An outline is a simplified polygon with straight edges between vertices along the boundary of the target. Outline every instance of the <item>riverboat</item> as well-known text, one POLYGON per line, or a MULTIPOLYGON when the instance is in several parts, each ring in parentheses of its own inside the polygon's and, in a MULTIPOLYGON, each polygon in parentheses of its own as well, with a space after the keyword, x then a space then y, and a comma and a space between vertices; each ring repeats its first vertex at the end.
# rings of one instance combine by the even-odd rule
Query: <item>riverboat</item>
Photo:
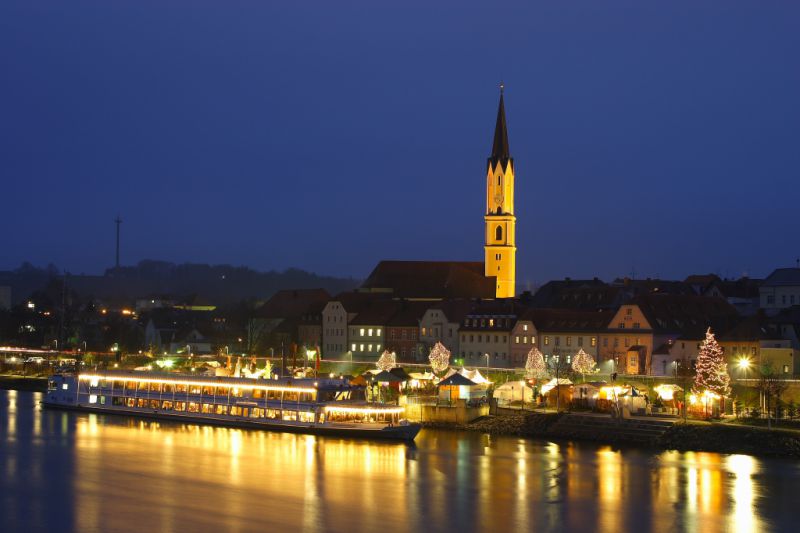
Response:
POLYGON ((412 441, 420 430, 420 424, 410 423, 403 418, 404 409, 397 406, 371 403, 354 399, 359 388, 344 379, 257 379, 176 374, 109 371, 54 374, 48 378, 48 389, 43 403, 45 407, 229 426, 347 437, 412 441))

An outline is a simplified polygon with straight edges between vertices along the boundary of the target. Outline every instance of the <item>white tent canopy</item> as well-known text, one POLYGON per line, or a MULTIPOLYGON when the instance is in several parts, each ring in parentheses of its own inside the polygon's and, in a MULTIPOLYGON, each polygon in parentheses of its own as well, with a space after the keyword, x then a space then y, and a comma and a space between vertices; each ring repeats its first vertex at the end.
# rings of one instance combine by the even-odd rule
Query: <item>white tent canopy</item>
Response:
POLYGON ((445 379, 457 373, 468 379, 473 382, 477 385, 484 385, 491 384, 491 382, 483 376, 477 368, 473 370, 469 370, 465 367, 458 371, 452 368, 448 370, 443 379, 445 379))
POLYGON ((523 400, 523 394, 524 396, 524 401, 533 401, 533 389, 528 386, 525 381, 520 380, 518 381, 510 381, 501 385, 494 390, 493 397, 500 401, 511 402, 523 400))

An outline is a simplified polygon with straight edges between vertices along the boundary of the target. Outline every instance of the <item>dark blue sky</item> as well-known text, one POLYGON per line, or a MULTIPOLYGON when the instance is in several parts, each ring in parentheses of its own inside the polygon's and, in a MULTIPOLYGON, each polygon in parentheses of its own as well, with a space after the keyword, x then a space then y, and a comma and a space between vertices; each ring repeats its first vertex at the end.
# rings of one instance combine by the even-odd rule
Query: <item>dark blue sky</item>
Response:
POLYGON ((365 276, 381 258, 482 260, 485 163, 491 144, 500 79, 505 80, 510 142, 517 170, 518 281, 522 284, 566 276, 609 278, 636 270, 637 276, 681 277, 694 272, 760 276, 800 255, 797 182, 800 177, 800 3, 793 1, 640 1, 458 2, 76 1, 4 0, 0 5, 0 269, 52 262, 73 272, 99 272, 113 263, 115 214, 124 218, 122 261, 128 265, 142 259, 243 264, 260 269, 299 267, 327 274, 365 276))

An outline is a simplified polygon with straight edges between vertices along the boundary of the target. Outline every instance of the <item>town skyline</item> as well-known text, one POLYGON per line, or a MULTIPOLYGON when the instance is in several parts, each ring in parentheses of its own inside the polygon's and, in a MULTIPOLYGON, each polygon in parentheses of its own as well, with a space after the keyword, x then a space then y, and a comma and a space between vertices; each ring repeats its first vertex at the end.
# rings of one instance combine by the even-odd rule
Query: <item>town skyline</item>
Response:
POLYGON ((122 264, 151 257, 176 262, 244 264, 259 270, 298 268, 327 275, 365 277, 379 260, 481 260, 481 174, 490 151, 498 82, 505 81, 511 149, 517 162, 518 288, 564 277, 612 279, 621 276, 677 278, 696 272, 714 272, 724 277, 764 277, 775 267, 795 265, 799 246, 778 229, 794 225, 791 189, 800 163, 796 152, 800 83, 787 55, 773 52, 800 45, 791 24, 796 5, 753 9, 735 2, 726 10, 665 6, 656 14, 647 7, 622 1, 627 23, 620 24, 613 9, 598 10, 593 19, 580 10, 554 10, 540 5, 507 7, 508 39, 496 39, 477 29, 494 9, 474 6, 453 17, 435 11, 421 18, 415 9, 372 13, 371 25, 353 21, 343 11, 322 7, 313 16, 293 7, 252 6, 240 13, 200 4, 178 39, 172 30, 182 10, 166 11, 155 21, 133 7, 77 6, 63 14, 66 23, 51 33, 40 13, 23 3, 14 7, 17 23, 5 33, 17 52, 4 60, 11 83, 3 87, 2 111, 14 128, 3 129, 0 170, 12 187, 0 221, 11 230, 0 236, 0 269, 13 269, 26 259, 39 266, 52 261, 70 272, 100 272, 114 261, 114 217, 122 217, 122 264), (43 83, 40 72, 61 72, 59 84, 43 83), (155 39, 144 41, 128 20, 135 20, 155 39), (214 48, 205 40, 209 30, 222 37, 214 48), (452 28, 445 43, 437 30, 445 23, 452 28), (286 35, 302 21, 300 35, 286 35))

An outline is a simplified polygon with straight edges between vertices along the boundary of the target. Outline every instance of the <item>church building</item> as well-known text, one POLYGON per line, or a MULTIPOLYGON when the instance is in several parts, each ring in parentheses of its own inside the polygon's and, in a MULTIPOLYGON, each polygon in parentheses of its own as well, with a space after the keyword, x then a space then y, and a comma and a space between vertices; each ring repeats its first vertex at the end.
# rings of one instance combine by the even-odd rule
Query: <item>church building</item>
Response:
POLYGON ((496 277, 496 298, 512 298, 516 295, 515 278, 516 261, 514 199, 514 166, 513 159, 510 155, 504 104, 503 87, 501 84, 500 99, 491 155, 488 159, 486 182, 485 239, 485 277, 496 277))

